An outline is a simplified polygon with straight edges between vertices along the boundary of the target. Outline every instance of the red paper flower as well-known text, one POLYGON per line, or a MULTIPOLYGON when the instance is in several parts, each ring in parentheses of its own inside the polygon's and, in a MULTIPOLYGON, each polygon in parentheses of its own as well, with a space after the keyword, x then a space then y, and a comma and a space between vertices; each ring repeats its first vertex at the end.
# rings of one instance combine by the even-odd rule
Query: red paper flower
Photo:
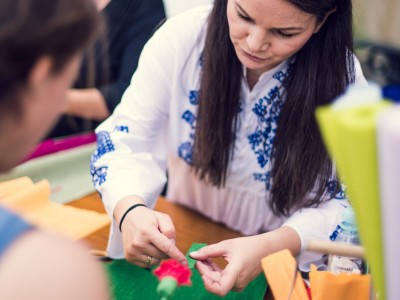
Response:
POLYGON ((185 285, 191 285, 191 281, 190 278, 191 274, 191 270, 186 266, 183 265, 177 261, 173 259, 163 261, 158 268, 154 270, 154 274, 157 276, 160 281, 165 277, 171 277, 175 279, 178 285, 178 286, 185 285))
POLYGON ((191 285, 191 281, 190 278, 191 274, 191 270, 186 266, 184 266, 177 261, 172 259, 162 262, 158 268, 154 270, 154 274, 158 277, 159 281, 160 281, 157 287, 157 293, 161 300, 167 300, 171 299, 177 287, 183 285, 191 285))

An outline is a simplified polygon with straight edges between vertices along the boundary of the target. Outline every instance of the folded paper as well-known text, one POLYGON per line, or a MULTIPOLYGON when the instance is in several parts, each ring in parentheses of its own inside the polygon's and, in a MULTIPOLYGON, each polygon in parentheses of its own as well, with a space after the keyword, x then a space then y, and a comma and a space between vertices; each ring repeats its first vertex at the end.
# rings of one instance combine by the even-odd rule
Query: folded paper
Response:
POLYGON ((47 180, 43 180, 35 184, 28 178, 22 178, 0 184, 0 205, 1 205, 21 215, 28 221, 44 229, 54 231, 68 236, 77 239, 83 238, 109 224, 110 220, 106 214, 102 214, 95 212, 70 206, 66 206, 56 203, 50 202, 50 186, 47 180))
POLYGON ((339 175, 346 185, 350 200, 355 210, 361 241, 365 249, 367 259, 371 266, 374 283, 380 299, 385 299, 383 253, 382 244, 381 216, 378 171, 378 165, 376 139, 376 126, 378 115, 390 107, 390 103, 383 101, 367 105, 337 109, 330 107, 322 107, 317 109, 317 117, 325 143, 338 168, 339 175))
POLYGON ((267 256, 262 259, 262 267, 268 283, 271 288, 275 300, 308 300, 308 296, 301 276, 297 269, 297 264, 294 258, 291 254, 289 250, 286 249, 267 256), (291 299, 288 298, 291 292, 291 299))
POLYGON ((314 265, 312 265, 310 275, 309 273, 312 298, 314 300, 365 300, 370 298, 371 284, 371 275, 349 274, 336 274, 326 271, 318 271, 314 265))
POLYGON ((378 139, 378 146, 380 185, 383 238, 383 244, 384 262, 386 278, 386 291, 387 299, 398 299, 400 294, 400 285, 398 279, 398 273, 400 269, 400 259, 399 255, 400 251, 400 219, 399 215, 400 211, 400 120, 400 106, 396 106, 384 112, 379 116, 377 129, 378 139))
POLYGON ((30 160, 16 167, 7 173, 0 175, 0 181, 6 181, 26 176, 30 178, 35 182, 45 179, 51 183, 52 196, 51 199, 54 202, 65 204, 94 192, 95 190, 90 174, 90 157, 96 147, 95 143, 89 144, 39 157, 30 160))
POLYGON ((17 192, 25 190, 25 189, 33 186, 33 182, 30 178, 25 176, 26 177, 22 177, 7 181, 3 182, 0 182, 0 198, 4 198, 9 196, 17 192))

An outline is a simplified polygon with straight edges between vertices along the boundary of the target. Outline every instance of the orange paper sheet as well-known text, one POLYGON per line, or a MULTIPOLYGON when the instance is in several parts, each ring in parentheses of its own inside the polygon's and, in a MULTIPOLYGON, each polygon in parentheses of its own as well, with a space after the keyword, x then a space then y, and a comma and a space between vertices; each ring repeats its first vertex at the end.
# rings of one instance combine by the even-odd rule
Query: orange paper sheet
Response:
POLYGON ((336 274, 326 271, 317 271, 316 267, 312 264, 310 275, 310 283, 313 300, 363 300, 370 299, 371 285, 371 275, 347 274, 336 274))
POLYGON ((297 270, 297 265, 295 260, 289 250, 286 249, 267 256, 262 259, 262 266, 269 285, 273 293, 275 300, 287 300, 291 291, 294 278, 294 272, 297 272, 296 280, 290 300, 308 300, 307 293, 300 274, 297 270))
POLYGON ((75 239, 80 239, 96 231, 109 224, 110 221, 107 215, 87 210, 59 204, 50 201, 50 186, 47 180, 43 180, 33 185, 29 178, 25 177, 0 184, 0 204, 21 215, 27 220, 41 228, 57 232, 66 235, 75 239))

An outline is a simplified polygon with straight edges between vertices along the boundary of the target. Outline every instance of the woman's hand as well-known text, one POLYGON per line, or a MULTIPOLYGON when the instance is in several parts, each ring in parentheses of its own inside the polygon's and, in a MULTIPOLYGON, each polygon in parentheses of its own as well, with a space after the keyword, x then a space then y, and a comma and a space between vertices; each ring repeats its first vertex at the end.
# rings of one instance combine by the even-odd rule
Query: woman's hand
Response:
POLYGON ((255 236, 239 238, 223 241, 217 244, 206 246, 198 251, 190 253, 190 256, 197 260, 196 267, 202 276, 206 289, 211 292, 224 297, 230 290, 237 291, 243 290, 248 284, 252 280, 261 273, 261 259, 269 254, 286 248, 292 251, 292 253, 297 253, 300 249, 300 239, 295 230, 289 227, 282 227, 274 231, 255 236), (223 257, 228 263, 224 270, 210 260, 214 257, 223 257))
POLYGON ((198 260, 196 264, 197 269, 201 275, 207 290, 217 295, 224 296, 231 290, 236 291, 240 291, 244 289, 250 281, 256 277, 261 271, 261 264, 260 262, 264 252, 260 247, 259 236, 239 238, 223 241, 217 244, 207 246, 196 252, 192 252, 190 256, 198 260), (214 257, 222 257, 229 263, 224 270, 210 260, 214 257))
POLYGON ((128 261, 140 267, 148 267, 159 263, 161 259, 169 257, 177 260, 184 264, 187 264, 186 256, 175 246, 176 233, 171 218, 166 214, 155 211, 143 206, 139 206, 127 213, 121 227, 125 256, 128 261))

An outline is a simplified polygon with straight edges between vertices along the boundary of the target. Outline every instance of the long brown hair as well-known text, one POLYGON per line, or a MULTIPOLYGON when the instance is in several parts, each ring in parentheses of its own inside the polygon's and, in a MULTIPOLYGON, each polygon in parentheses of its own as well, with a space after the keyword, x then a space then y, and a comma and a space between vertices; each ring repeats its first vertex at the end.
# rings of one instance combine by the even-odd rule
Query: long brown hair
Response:
MULTIPOLYGON (((328 18, 318 33, 314 34, 300 51, 295 55, 283 84, 284 103, 279 116, 271 157, 273 165, 270 207, 276 214, 288 215, 293 208, 317 205, 321 201, 327 183, 332 177, 332 165, 321 139, 314 115, 317 106, 328 103, 344 91, 345 87, 354 80, 354 71, 352 33, 352 0, 286 0, 302 10, 315 16, 321 21, 328 12, 337 9, 328 18)), ((193 167, 201 179, 219 187, 224 186, 230 161, 234 155, 235 131, 237 127, 237 114, 239 107, 241 81, 243 77, 242 67, 229 37, 229 28, 226 14, 227 0, 215 0, 213 9, 210 16, 204 51, 204 65, 199 96, 199 105, 195 135, 193 167)))
POLYGON ((103 28, 103 23, 96 8, 93 0, 0 0, 0 103, 2 112, 7 108, 13 108, 8 112, 19 113, 18 93, 25 84, 30 71, 39 58, 45 55, 50 56, 53 62, 52 72, 58 73, 72 57, 91 43, 103 28))

